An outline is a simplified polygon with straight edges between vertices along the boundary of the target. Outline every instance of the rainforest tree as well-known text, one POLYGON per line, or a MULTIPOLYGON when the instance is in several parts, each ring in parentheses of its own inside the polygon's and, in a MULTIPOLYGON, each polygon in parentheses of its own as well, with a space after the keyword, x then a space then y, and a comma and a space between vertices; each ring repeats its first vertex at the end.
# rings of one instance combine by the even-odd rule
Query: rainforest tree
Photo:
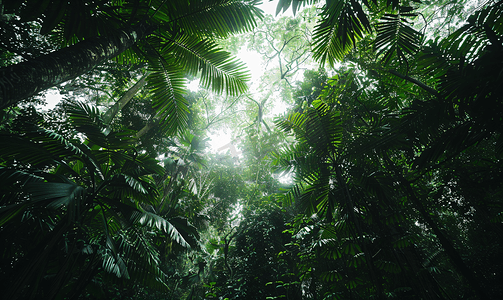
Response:
POLYGON ((1 132, 0 171, 2 182, 0 204, 0 236, 3 247, 1 275, 4 289, 12 299, 67 298, 264 299, 502 299, 503 264, 502 139, 503 1, 411 1, 403 0, 277 1, 277 12, 292 11, 295 17, 262 18, 255 1, 46 1, 4 2, 1 18, 2 96, 26 91, 11 87, 24 71, 48 72, 57 80, 49 84, 34 82, 26 96, 4 98, 1 132), (256 90, 247 91, 245 67, 216 45, 220 42, 232 51, 243 47, 260 53, 268 67, 256 90), (40 112, 17 100, 73 77, 61 90, 66 91, 64 103, 52 112, 40 112), (218 155, 205 152, 210 134, 224 127, 233 135, 218 155), (198 91, 184 92, 185 81, 200 76, 202 85, 198 91), (271 110, 280 99, 290 106, 284 115, 271 110), (103 54, 80 58, 87 46, 103 54), (229 41, 220 40, 255 27, 253 31, 229 41), (61 64, 75 70, 58 73, 61 64), (75 57, 75 63, 66 63, 65 57, 75 57))

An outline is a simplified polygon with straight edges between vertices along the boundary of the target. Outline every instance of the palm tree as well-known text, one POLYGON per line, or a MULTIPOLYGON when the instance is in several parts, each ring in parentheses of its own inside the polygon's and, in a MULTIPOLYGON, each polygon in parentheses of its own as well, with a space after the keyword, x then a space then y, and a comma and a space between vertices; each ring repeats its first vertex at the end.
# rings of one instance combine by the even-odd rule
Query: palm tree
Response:
MULTIPOLYGON (((342 0, 340 1, 328 1, 320 8, 319 17, 313 35, 313 57, 323 64, 327 63, 331 66, 340 61, 355 48, 357 43, 368 35, 374 32, 373 27, 376 26, 375 47, 381 55, 380 59, 387 65, 393 58, 404 62, 419 49, 421 38, 421 34, 411 26, 411 22, 406 19, 417 17, 415 10, 407 1, 394 0, 390 1, 342 0)), ((294 0, 278 1, 277 12, 285 11, 291 7, 294 14, 303 6, 323 2, 316 0, 304 1, 294 0)))
POLYGON ((38 1, 29 1, 24 4, 11 4, 7 7, 27 20, 41 19, 42 33, 48 33, 66 47, 48 54, 0 69, 1 88, 0 93, 0 107, 4 108, 15 104, 20 100, 85 73, 107 60, 114 58, 123 63, 148 62, 150 73, 147 80, 149 89, 154 95, 153 105, 162 119, 162 125, 167 126, 171 132, 176 132, 179 126, 185 126, 187 110, 186 104, 182 97, 185 75, 200 75, 202 84, 219 92, 225 91, 232 95, 245 91, 248 76, 243 65, 217 46, 214 40, 252 28, 255 23, 254 16, 261 17, 261 12, 255 6, 258 2, 253 0, 169 1, 109 1, 97 3, 93 1, 62 1, 54 0, 52 5, 39 7, 38 1))
POLYGON ((166 276, 162 270, 158 237, 164 237, 164 243, 178 244, 184 247, 195 246, 195 229, 181 217, 173 214, 161 216, 151 209, 160 202, 160 194, 153 177, 162 175, 163 169, 154 158, 137 152, 134 148, 135 139, 129 131, 104 133, 105 125, 96 109, 80 103, 70 103, 67 108, 75 136, 66 136, 44 129, 36 115, 25 114, 12 130, 20 130, 23 134, 2 134, 0 177, 3 181, 0 214, 1 235, 4 251, 2 255, 2 282, 4 292, 12 299, 27 298, 31 299, 42 298, 52 299, 63 296, 78 297, 99 275, 104 281, 109 273, 122 280, 130 280, 159 289, 165 287, 166 276))
MULTIPOLYGON (((320 107, 320 102, 313 102, 313 106, 291 114, 279 124, 285 130, 293 129, 297 137, 297 143, 276 158, 284 170, 293 170, 298 180, 295 189, 280 198, 286 203, 295 201, 307 216, 315 214, 316 221, 303 227, 313 233, 319 227, 320 233, 310 246, 322 252, 323 264, 316 267, 327 272, 318 274, 322 280, 346 283, 345 287, 362 295, 379 295, 379 287, 388 293, 400 293, 433 299, 455 297, 462 292, 481 299, 500 297, 502 291, 493 284, 501 275, 492 264, 501 266, 498 249, 482 253, 472 250, 484 248, 477 241, 491 249, 489 237, 500 237, 499 221, 501 202, 478 187, 486 186, 492 195, 502 189, 493 170, 500 169, 501 142, 501 86, 498 82, 501 78, 501 1, 484 7, 469 18, 467 24, 444 39, 431 43, 415 56, 419 36, 400 25, 402 15, 409 13, 408 8, 400 7, 395 15, 385 15, 377 26, 376 53, 362 46, 350 59, 369 71, 368 77, 340 74, 327 82, 318 100, 324 100, 332 112, 340 111, 344 135, 332 158, 326 155, 331 148, 329 134, 338 123, 325 121, 322 117, 310 117, 311 111, 320 107), (402 62, 408 59, 407 75, 391 69, 376 74, 375 65, 397 64, 393 56, 402 62), (365 281, 361 270, 356 275, 348 268, 366 264, 371 259, 365 281), (448 282, 451 272, 464 279, 454 285, 448 282), (317 131, 308 131, 308 124, 318 122, 317 131), (391 282, 408 286, 409 292, 394 286, 391 282), (357 277, 362 281, 350 281, 348 274, 357 277), (475 216, 463 216, 470 209, 475 216), (440 261, 436 266, 432 263, 435 257, 440 261), (384 44, 397 42, 389 48, 384 44), (473 228, 485 228, 479 233, 473 228), (438 277, 432 270, 443 273, 438 277), (360 59, 368 54, 369 60, 360 59), (417 238, 423 242, 414 243, 417 238)), ((319 51, 320 58, 336 54, 319 51)), ((339 4, 346 1, 332 1, 339 4)))

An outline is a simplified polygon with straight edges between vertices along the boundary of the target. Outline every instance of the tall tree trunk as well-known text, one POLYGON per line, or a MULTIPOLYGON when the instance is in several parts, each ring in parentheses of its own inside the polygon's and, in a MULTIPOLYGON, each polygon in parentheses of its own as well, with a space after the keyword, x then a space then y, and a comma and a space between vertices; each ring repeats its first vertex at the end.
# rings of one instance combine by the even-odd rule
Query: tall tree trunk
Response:
POLYGON ((104 115, 103 120, 106 125, 110 125, 111 122, 116 115, 123 107, 129 103, 129 102, 138 91, 140 89, 146 84, 146 77, 150 74, 148 73, 147 73, 126 92, 112 107, 108 109, 104 115))
POLYGON ((158 120, 155 116, 150 120, 149 120, 145 126, 139 131, 137 132, 136 137, 138 139, 142 137, 144 135, 150 130, 155 127, 159 125, 159 118, 158 120))
POLYGON ((118 30, 115 35, 99 37, 83 41, 76 44, 37 58, 24 62, 6 67, 0 69, 0 109, 13 105, 26 98, 71 79, 75 78, 91 70, 95 67, 112 58, 118 55, 148 35, 153 32, 154 28, 145 24, 141 24, 126 29, 118 30))

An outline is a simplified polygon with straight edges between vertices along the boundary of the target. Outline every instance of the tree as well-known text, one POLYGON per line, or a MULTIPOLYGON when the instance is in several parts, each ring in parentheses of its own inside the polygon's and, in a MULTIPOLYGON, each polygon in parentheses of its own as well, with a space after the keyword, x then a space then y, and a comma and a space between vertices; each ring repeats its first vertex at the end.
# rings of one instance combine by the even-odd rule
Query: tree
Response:
POLYGON ((301 290, 299 282, 295 275, 291 274, 292 268, 295 264, 294 258, 287 253, 285 244, 290 243, 289 236, 282 232, 286 229, 284 215, 279 209, 257 211, 246 218, 232 235, 235 242, 226 249, 226 265, 222 267, 222 261, 215 270, 216 276, 216 282, 214 286, 215 296, 230 299, 255 299, 259 298, 270 299, 274 298, 301 299, 301 290), (278 256, 280 252, 285 254, 278 256))
POLYGON ((271 64, 276 65, 279 70, 279 76, 273 80, 279 82, 283 80, 290 84, 290 80, 297 72, 300 68, 309 63, 310 55, 310 42, 312 26, 309 20, 315 16, 312 10, 304 10, 301 15, 294 18, 283 17, 275 21, 272 16, 268 15, 262 20, 262 24, 253 31, 248 38, 249 40, 249 48, 255 50, 260 54, 267 65, 271 64))
MULTIPOLYGON (((293 170, 298 183, 290 193, 279 198, 286 203, 294 201, 305 212, 293 231, 298 237, 303 230, 313 232, 309 245, 322 252, 302 251, 306 270, 311 270, 310 282, 319 286, 322 281, 338 282, 329 288, 322 289, 320 293, 337 297, 348 297, 354 293, 364 298, 392 293, 401 297, 444 298, 465 296, 481 299, 500 297, 501 291, 492 284, 500 275, 481 270, 469 257, 478 257, 482 260, 500 261, 496 252, 486 253, 488 258, 473 251, 471 239, 466 235, 474 225, 486 227, 485 237, 498 235, 499 230, 487 224, 487 218, 478 220, 465 215, 469 206, 495 218, 501 209, 492 210, 482 195, 470 205, 462 190, 471 190, 469 182, 457 179, 459 174, 473 178, 474 173, 452 168, 459 163, 479 170, 493 191, 499 189, 491 184, 492 180, 481 160, 493 166, 497 165, 498 147, 487 147, 499 137, 499 125, 488 125, 500 115, 484 108, 484 104, 474 102, 483 98, 493 107, 498 107, 500 101, 491 97, 500 94, 499 88, 478 88, 490 79, 483 77, 492 72, 482 62, 484 57, 494 55, 492 46, 501 44, 494 37, 499 30, 493 21, 500 9, 499 3, 484 8, 469 18, 469 23, 416 56, 408 56, 407 76, 395 70, 379 70, 380 53, 375 53, 364 40, 354 55, 347 56, 368 72, 368 77, 357 68, 328 80, 317 100, 296 109, 278 124, 285 130, 294 130, 298 142, 277 157, 277 164, 287 171, 293 170), (332 133, 340 123, 342 138, 338 141, 332 133), (454 271, 464 278, 454 285, 455 278, 446 274, 454 271), (418 248, 413 239, 420 239, 431 246, 418 248), (472 40, 463 34, 476 32, 480 35, 472 40), (329 120, 330 114, 335 114, 343 121, 329 120), (433 267, 431 262, 441 256, 443 260, 433 267), (409 279, 405 282, 394 278, 395 274, 409 279), (471 74, 485 79, 481 83, 471 74), (443 274, 437 277, 431 268, 443 274), (484 119, 476 119, 483 111, 484 119), (494 42, 488 44, 491 35, 494 42)), ((499 64, 493 70, 500 70, 499 64)))
POLYGON ((186 247, 196 246, 191 236, 196 234, 189 224, 179 216, 165 213, 155 207, 160 204, 160 195, 153 179, 164 171, 151 156, 137 153, 130 142, 134 142, 129 132, 113 132, 106 135, 101 131, 103 124, 96 109, 78 103, 69 105, 68 109, 74 130, 95 146, 89 147, 77 137, 66 137, 43 128, 40 119, 37 115, 24 114, 12 130, 19 130, 23 135, 3 134, 1 178, 8 184, 2 186, 2 191, 0 223, 5 251, 2 256, 2 281, 5 285, 4 290, 12 299, 25 298, 35 298, 78 297, 87 287, 97 284, 95 280, 98 275, 105 281, 108 272, 123 280, 132 279, 139 283, 157 288, 165 286, 166 276, 160 267, 160 250, 155 241, 160 238, 166 241, 186 247))
POLYGON ((5 108, 24 98, 87 72, 107 60, 114 58, 124 63, 148 62, 151 73, 148 80, 150 89, 154 95, 153 105, 162 120, 161 125, 167 127, 169 132, 176 132, 179 126, 186 126, 186 104, 181 97, 185 74, 201 74, 202 84, 220 92, 225 90, 230 94, 236 94, 245 90, 247 77, 243 65, 234 60, 227 52, 221 51, 215 43, 213 39, 226 37, 230 34, 250 29, 255 23, 254 16, 260 16, 259 10, 254 7, 255 1, 216 0, 196 2, 156 2, 149 5, 144 1, 125 2, 117 6, 113 1, 101 3, 84 3, 76 1, 75 5, 79 6, 82 10, 77 12, 69 8, 66 2, 55 1, 61 5, 38 7, 37 3, 29 1, 26 5, 10 4, 8 9, 30 20, 41 17, 42 33, 53 33, 65 44, 72 45, 46 55, 0 69, 0 77, 2 81, 1 107, 5 108), (87 27, 77 26, 78 22, 87 27), (63 36, 57 36, 61 31, 63 36))
MULTIPOLYGON (((221 298, 354 299, 497 299, 501 298, 503 219, 501 157, 501 55, 502 43, 501 2, 487 2, 476 9, 465 1, 416 2, 412 1, 301 1, 279 1, 278 11, 291 7, 296 13, 302 4, 319 5, 305 13, 321 13, 312 19, 318 24, 305 40, 313 41, 314 57, 323 64, 305 72, 303 82, 283 84, 285 100, 294 94, 289 113, 276 118, 276 128, 271 126, 269 106, 278 95, 270 91, 258 100, 249 95, 217 97, 203 91, 183 95, 189 114, 179 131, 160 126, 137 139, 131 138, 146 126, 158 123, 161 117, 148 100, 153 95, 151 74, 146 76, 147 88, 131 98, 126 91, 145 74, 140 65, 116 67, 111 63, 101 66, 129 78, 92 96, 100 101, 123 96, 128 102, 109 124, 105 124, 96 110, 81 104, 58 107, 61 116, 30 114, 29 110, 11 109, 6 113, 16 118, 1 125, 6 146, 2 145, 0 177, 5 182, 0 199, 0 239, 6 250, 2 258, 2 278, 13 298, 116 297, 135 299, 155 296, 180 299, 221 298), (207 130, 227 126, 239 137, 240 156, 209 155, 204 152, 207 130), (290 175, 284 184, 277 179, 281 173, 290 175), (92 190, 101 184, 111 187, 92 190)), ((155 0, 151 10, 127 1, 113 9, 106 1, 91 5, 107 22, 120 19, 113 14, 120 12, 133 22, 113 25, 116 29, 166 20, 160 27, 173 29, 161 37, 157 31, 134 46, 145 54, 136 61, 151 67, 167 56, 154 54, 157 42, 169 48, 167 37, 179 37, 189 33, 176 31, 165 10, 155 0), (137 20, 150 11, 149 18, 137 20)), ((267 43, 254 45, 265 55, 283 59, 292 53, 308 55, 304 44, 292 45, 302 21, 286 18, 276 22, 270 19, 254 33, 269 37, 267 43)), ((42 7, 43 16, 29 24, 18 21, 27 15, 13 14, 12 33, 21 34, 45 24, 44 31, 71 33, 72 26, 53 28, 44 21, 49 11, 42 7)), ((0 38, 8 60, 25 58, 13 54, 24 47, 22 43, 0 38)), ((118 78, 95 73, 88 82, 93 91, 118 78)), ((66 24, 67 16, 83 18, 56 5, 53 12, 64 11, 61 23, 56 17, 53 24, 66 24)), ((214 42, 221 34, 203 35, 197 37, 214 42)), ((281 71, 287 78, 293 67, 281 71)), ((8 5, 22 9, 34 5, 8 5)))

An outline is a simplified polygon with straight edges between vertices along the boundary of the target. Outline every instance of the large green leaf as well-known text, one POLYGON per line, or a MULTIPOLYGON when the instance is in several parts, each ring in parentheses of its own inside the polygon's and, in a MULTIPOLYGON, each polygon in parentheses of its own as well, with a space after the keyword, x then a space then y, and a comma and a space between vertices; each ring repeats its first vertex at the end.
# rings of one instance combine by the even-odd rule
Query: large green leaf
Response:
POLYGON ((182 31, 189 35, 224 38, 228 37, 231 34, 249 31, 256 25, 255 18, 262 18, 262 12, 256 7, 260 1, 258 0, 207 0, 185 1, 171 1, 155 0, 150 6, 158 8, 153 18, 156 21, 167 24, 172 32, 177 32, 182 31))
POLYGON ((55 209, 62 207, 64 207, 68 210, 67 213, 73 217, 78 216, 81 203, 85 194, 85 188, 70 182, 37 182, 28 184, 26 188, 31 195, 32 201, 42 201, 47 202, 48 207, 55 209))
POLYGON ((403 62, 407 62, 407 56, 410 57, 416 53, 419 48, 421 40, 421 34, 409 25, 405 17, 414 17, 417 15, 411 12, 413 8, 407 7, 401 7, 399 13, 395 14, 385 14, 377 24, 376 27, 377 35, 375 41, 375 47, 378 51, 378 55, 383 55, 384 64, 388 64, 393 58, 395 58, 403 62))
POLYGON ((175 63, 177 63, 183 71, 191 75, 201 75, 201 85, 202 85, 218 93, 224 92, 230 95, 237 95, 247 90, 247 82, 250 78, 250 74, 246 69, 246 65, 232 57, 228 52, 222 50, 212 41, 208 39, 202 39, 196 36, 180 34, 174 37, 166 36, 165 38, 168 42, 161 52, 162 57, 172 56, 176 57, 175 63))
MULTIPOLYGON (((172 240, 184 247, 191 247, 191 241, 187 237, 187 233, 181 233, 189 228, 188 224, 183 225, 180 220, 176 221, 178 225, 182 225, 180 229, 174 224, 167 219, 153 212, 145 210, 140 207, 136 208, 129 205, 114 201, 110 203, 117 207, 130 223, 130 227, 136 224, 149 227, 147 228, 154 228, 162 232, 167 233, 172 240)), ((189 231, 185 232, 194 233, 189 231)))
POLYGON ((37 130, 25 132, 22 137, 14 135, 0 135, 3 141, 0 145, 1 156, 5 159, 15 159, 36 166, 46 166, 57 165, 71 172, 75 172, 64 162, 68 160, 79 161, 85 164, 86 167, 91 169, 94 175, 103 177, 99 167, 96 163, 96 161, 92 158, 89 149, 86 145, 79 145, 61 135, 49 130, 38 128, 37 130))
POLYGON ((119 132, 111 132, 106 130, 107 126, 104 123, 101 114, 97 108, 80 101, 69 101, 64 103, 64 107, 74 128, 85 136, 88 140, 90 147, 95 145, 110 149, 127 149, 132 147, 135 143, 134 132, 126 129, 124 129, 119 132))
POLYGON ((186 81, 180 67, 176 62, 174 57, 161 57, 155 61, 151 61, 150 68, 151 73, 148 78, 148 87, 153 95, 152 105, 160 119, 160 124, 166 133, 172 135, 177 133, 187 128, 188 124, 188 103, 183 97, 186 81))
POLYGON ((359 2, 355 0, 343 0, 339 1, 328 1, 320 15, 321 19, 315 28, 313 36, 314 42, 314 58, 322 63, 328 62, 332 67, 337 61, 341 61, 346 54, 356 45, 356 42, 363 38, 365 34, 370 33, 372 29, 370 22, 367 16, 359 2))

